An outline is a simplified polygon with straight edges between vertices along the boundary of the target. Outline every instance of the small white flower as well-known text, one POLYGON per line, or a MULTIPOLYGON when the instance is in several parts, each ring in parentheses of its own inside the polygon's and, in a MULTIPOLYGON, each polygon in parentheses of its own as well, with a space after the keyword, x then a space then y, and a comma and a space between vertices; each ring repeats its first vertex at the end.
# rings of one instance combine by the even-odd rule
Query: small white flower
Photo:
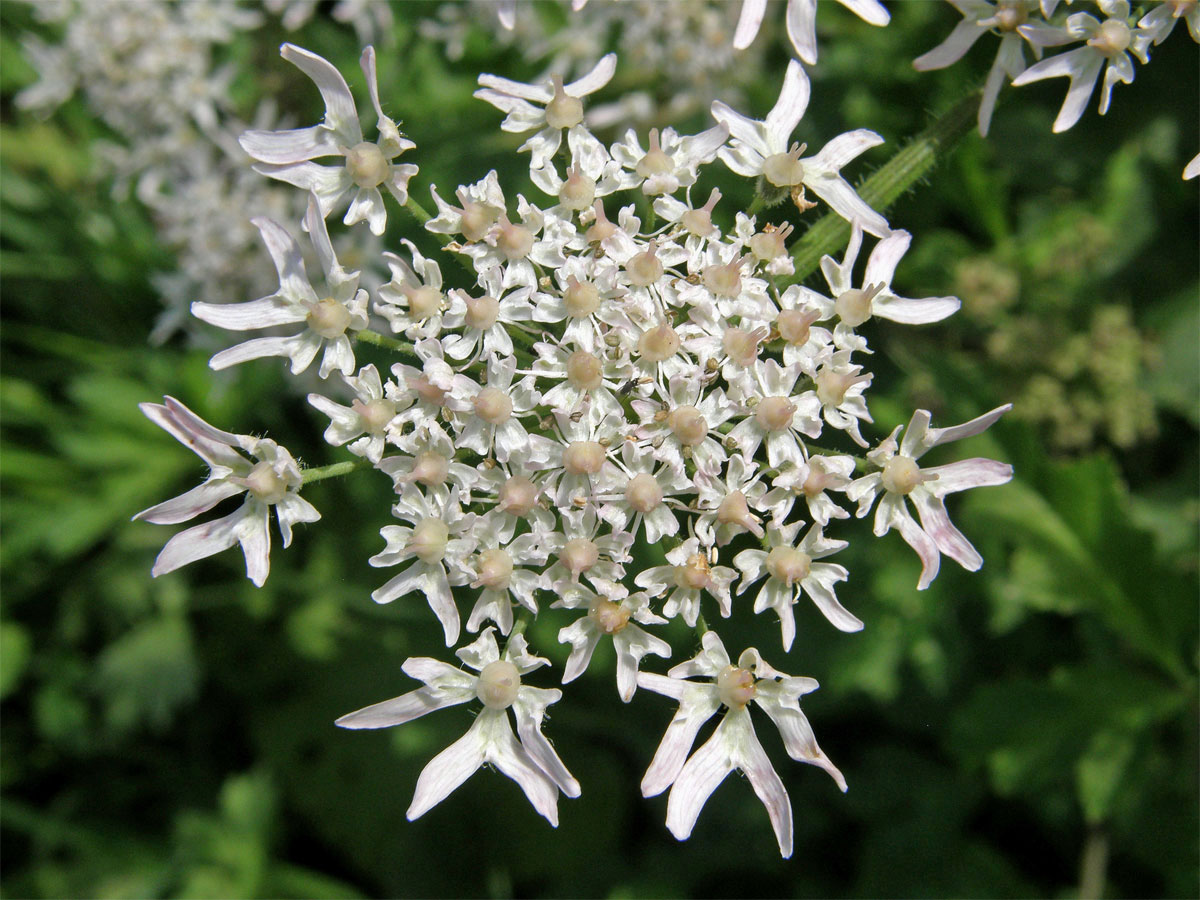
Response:
POLYGON ((175 524, 192 519, 227 498, 246 493, 242 507, 223 518, 196 526, 172 536, 158 556, 151 573, 156 577, 239 544, 245 556, 248 578, 260 588, 268 577, 270 544, 269 509, 274 505, 285 549, 291 544, 293 523, 319 521, 320 513, 297 494, 302 482, 299 467, 288 451, 271 440, 219 431, 169 395, 162 404, 140 403, 141 410, 153 422, 198 455, 210 466, 209 476, 203 484, 175 498, 140 512, 133 517, 157 524, 175 524))
POLYGON ((517 134, 537 130, 536 134, 525 142, 519 150, 531 150, 531 170, 541 169, 557 151, 561 143, 563 128, 585 130, 582 98, 599 90, 611 80, 616 68, 616 54, 610 53, 602 58, 588 74, 566 86, 556 74, 547 84, 524 84, 490 74, 479 75, 478 82, 482 87, 473 94, 507 114, 501 125, 502 130, 517 134))
POLYGON ((209 366, 217 370, 254 359, 276 356, 290 359, 292 374, 304 372, 324 346, 319 372, 323 379, 336 370, 349 377, 356 366, 349 334, 368 328, 367 293, 358 287, 359 272, 346 272, 337 261, 315 198, 311 193, 305 222, 325 276, 326 295, 319 295, 307 278, 299 245, 283 227, 270 219, 256 218, 251 221, 259 229, 279 275, 280 286, 276 293, 252 302, 231 304, 192 303, 191 312, 201 320, 230 330, 251 330, 283 325, 305 323, 305 330, 296 336, 255 338, 213 355, 209 366))
POLYGON ((699 167, 712 161, 729 137, 729 130, 723 123, 695 136, 679 136, 672 127, 664 128, 661 134, 656 127, 649 131, 649 150, 643 150, 633 129, 627 131, 623 143, 614 143, 612 150, 613 158, 632 174, 632 185, 640 185, 643 192, 649 196, 671 195, 682 187, 690 187, 696 180, 699 167))
POLYGON ((619 695, 623 702, 629 703, 636 690, 640 660, 649 653, 668 659, 671 654, 671 645, 640 628, 638 624, 666 624, 667 620, 654 614, 649 608, 649 599, 643 591, 629 595, 625 586, 598 580, 599 594, 578 586, 569 589, 551 605, 557 608, 573 609, 586 608, 587 614, 559 631, 559 641, 573 646, 561 683, 566 684, 583 674, 601 638, 606 635, 612 638, 617 660, 617 682, 619 695))
POLYGON ((670 619, 680 614, 689 627, 695 627, 700 613, 702 594, 707 593, 717 601, 722 617, 728 618, 731 614, 730 584, 738 575, 733 568, 713 564, 709 555, 703 552, 698 539, 693 536, 668 552, 666 558, 669 565, 652 567, 644 570, 635 577, 635 584, 657 597, 667 593, 662 614, 670 619))
POLYGON ((1005 484, 1011 479, 1013 471, 1010 465, 987 459, 975 458, 921 470, 915 461, 935 446, 982 433, 1012 407, 1009 403, 964 424, 945 428, 929 428, 930 414, 925 410, 915 411, 898 447, 896 439, 902 427, 897 427, 867 458, 881 469, 856 480, 845 489, 849 499, 858 503, 857 517, 862 518, 868 513, 880 490, 884 492, 874 518, 874 533, 880 537, 894 527, 917 553, 923 565, 918 590, 926 589, 938 572, 942 552, 970 571, 979 569, 983 561, 981 556, 949 519, 944 503, 947 494, 975 487, 1005 484), (921 524, 912 517, 905 502, 907 496, 916 507, 921 524))
POLYGON ((312 192, 319 200, 322 218, 349 199, 349 209, 343 222, 348 226, 367 219, 372 233, 382 235, 386 226, 386 210, 378 187, 383 184, 402 206, 407 202, 407 182, 417 173, 417 166, 392 162, 398 155, 416 145, 401 135, 395 122, 383 114, 379 100, 373 47, 365 48, 360 60, 377 117, 378 143, 364 142, 355 102, 343 77, 326 59, 287 42, 281 48, 281 56, 301 69, 317 86, 326 104, 324 120, 320 125, 287 131, 248 131, 239 138, 239 143, 259 164, 254 168, 263 174, 312 192), (344 165, 338 167, 320 166, 311 160, 330 156, 344 156, 344 165))
POLYGON ((666 677, 646 672, 638 674, 638 685, 679 701, 679 707, 640 785, 644 796, 655 796, 670 786, 666 824, 678 841, 689 838, 704 804, 728 774, 736 769, 744 773, 768 812, 782 857, 789 858, 793 848, 792 812, 787 792, 755 733, 749 710, 751 702, 764 710, 778 728, 789 758, 822 767, 845 792, 845 778, 822 752, 798 700, 819 687, 815 679, 789 676, 770 667, 753 648, 745 650, 733 666, 717 633, 708 630, 702 638, 702 651, 694 658, 672 668, 666 677), (691 755, 698 731, 724 705, 727 711, 708 741, 691 755))
POLYGON ((809 79, 798 62, 793 59, 789 64, 778 101, 764 121, 753 120, 738 113, 719 100, 712 103, 712 116, 728 127, 733 142, 718 154, 731 170, 746 177, 760 176, 777 188, 807 187, 847 221, 858 220, 870 234, 885 235, 889 229, 884 217, 869 207, 839 173, 843 166, 867 150, 883 142, 879 134, 863 129, 846 133, 832 140, 816 156, 801 158, 804 147, 798 144, 789 145, 789 139, 805 113, 810 95, 809 79))
POLYGON ((343 380, 357 395, 349 408, 316 393, 310 393, 307 398, 311 404, 329 417, 331 422, 323 437, 332 446, 341 446, 349 443, 349 450, 356 455, 365 457, 374 464, 379 464, 387 441, 395 442, 400 435, 397 422, 398 398, 396 386, 390 382, 384 386, 377 371, 373 365, 362 367, 357 376, 343 376, 343 380))
POLYGON ((1127 21, 1130 12, 1128 0, 1097 0, 1099 7, 1108 17, 1103 23, 1087 13, 1071 14, 1062 27, 1025 25, 1018 29, 1030 42, 1040 46, 1055 46, 1083 41, 1085 46, 1047 58, 1027 69, 1012 82, 1017 87, 1046 78, 1064 76, 1070 78, 1070 87, 1052 129, 1056 134, 1069 129, 1080 119, 1089 101, 1102 70, 1104 74, 1099 110, 1102 116, 1108 111, 1113 86, 1118 82, 1129 84, 1134 80, 1133 62, 1127 50, 1132 50, 1144 63, 1147 59, 1145 42, 1139 40, 1127 21))
POLYGON ((434 260, 424 257, 410 241, 402 239, 412 258, 411 268, 402 258, 391 252, 383 254, 391 272, 392 280, 378 289, 374 311, 388 320, 392 333, 402 333, 412 341, 438 336, 442 326, 443 312, 447 304, 440 267, 434 260))
POLYGON ((809 596, 828 621, 843 632, 856 632, 863 628, 863 622, 844 608, 837 599, 834 586, 848 577, 847 569, 837 564, 814 562, 849 546, 847 542, 825 538, 820 525, 813 525, 799 544, 794 545, 796 535, 802 523, 798 521, 787 525, 770 524, 766 533, 770 551, 750 549, 741 552, 733 559, 734 565, 744 574, 737 590, 739 596, 752 584, 766 575, 767 579, 756 598, 754 608, 756 614, 772 608, 780 617, 783 648, 790 651, 795 635, 795 623, 792 608, 799 598, 802 591, 809 596))
POLYGON ((521 678, 549 661, 529 653, 523 634, 511 638, 501 656, 491 627, 471 644, 456 651, 456 655, 479 676, 429 657, 408 658, 402 668, 407 675, 425 683, 425 687, 343 716, 335 724, 352 729, 384 728, 409 722, 432 711, 480 699, 484 706, 465 735, 429 762, 419 777, 407 818, 414 821, 446 797, 487 763, 518 783, 537 812, 556 827, 558 822, 557 799, 559 789, 569 797, 579 797, 580 787, 540 731, 546 708, 561 698, 560 690, 538 688, 523 684, 521 678), (506 710, 512 709, 518 731, 514 736, 506 710))

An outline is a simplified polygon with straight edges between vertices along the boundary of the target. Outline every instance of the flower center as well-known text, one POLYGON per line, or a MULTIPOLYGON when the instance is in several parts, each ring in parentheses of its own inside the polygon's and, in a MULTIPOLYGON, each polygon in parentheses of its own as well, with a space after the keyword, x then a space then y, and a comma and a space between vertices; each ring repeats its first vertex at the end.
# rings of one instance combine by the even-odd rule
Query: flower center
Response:
POLYGON ((573 538, 566 542, 559 556, 559 560, 575 577, 593 567, 599 561, 599 550, 596 544, 587 538, 573 538))
POLYGON ((631 284, 640 287, 652 285, 663 275, 664 268, 656 253, 656 242, 651 240, 646 250, 630 257, 625 266, 626 274, 631 284))
POLYGON ((602 364, 596 356, 586 350, 576 350, 567 358, 566 369, 567 379, 572 386, 581 390, 590 390, 598 388, 602 382, 602 364))
POLYGON ((640 513, 647 513, 658 507, 663 501, 663 491, 652 475, 645 473, 639 473, 630 480, 625 489, 625 497, 631 508, 640 513))
POLYGON ((715 265, 706 267, 703 271, 703 284, 714 295, 721 298, 732 298, 737 296, 741 289, 741 272, 742 258, 737 258, 724 265, 715 265))
POLYGON ((501 224, 497 240, 497 246, 509 261, 513 261, 526 258, 532 249, 534 242, 534 236, 530 230, 523 226, 510 223, 505 219, 501 224))
POLYGON ((808 342, 810 335, 810 327, 817 319, 819 312, 794 309, 784 309, 779 314, 776 321, 776 326, 781 337, 788 343, 794 346, 801 346, 808 342))
POLYGON ((789 427, 797 407, 786 397, 764 397, 759 403, 755 411, 755 418, 759 425, 767 431, 780 431, 789 427))
POLYGON ((733 491, 727 495, 718 508, 716 518, 721 524, 736 525, 756 534, 761 533, 756 517, 750 513, 746 498, 742 491, 733 491))
POLYGON ((589 606, 588 616, 603 633, 611 635, 618 633, 626 627, 631 614, 629 610, 621 605, 601 597, 596 597, 589 606))
POLYGON ((499 490, 497 506, 500 510, 520 517, 526 516, 533 508, 536 502, 538 492, 536 486, 528 479, 522 476, 511 476, 499 490))
POLYGON ((563 295, 564 303, 569 315, 575 318, 584 318, 596 311, 600 302, 600 294, 595 285, 586 281, 580 282, 574 275, 570 275, 563 295))
POLYGON ((786 239, 793 229, 789 222, 781 227, 763 231, 752 236, 749 243, 750 250, 759 261, 767 262, 786 253, 786 239))
POLYGON ((830 487, 831 487, 835 480, 827 474, 823 472, 815 466, 810 464, 809 470, 801 489, 810 498, 815 497, 830 487))
POLYGON ((788 152, 775 154, 766 158, 763 163, 763 174, 767 181, 777 187, 788 187, 802 183, 804 175, 804 168, 799 158, 801 153, 806 149, 806 145, 794 144, 788 152))
POLYGON ((257 499, 269 505, 277 503, 285 496, 287 489, 287 484, 284 478, 274 470, 270 463, 263 461, 256 464, 244 479, 245 488, 257 499))
POLYGON ((354 400, 351 407, 359 416, 365 431, 371 434, 382 434, 396 414, 395 402, 381 398, 364 403, 358 399, 354 400))
POLYGON ((421 521, 413 530, 408 547, 418 558, 427 563, 435 563, 441 561, 444 555, 448 541, 449 532, 448 527, 440 518, 428 518, 421 521))
POLYGON ((567 178, 560 188, 558 196, 561 203, 569 209, 579 211, 588 208, 593 203, 595 196, 596 182, 574 166, 569 170, 567 178))
POLYGON ((508 420, 512 414, 513 406, 511 399, 504 391, 493 387, 486 387, 474 398, 474 409, 477 415, 485 421, 492 425, 499 425, 508 420))
POLYGON ((1107 19, 1100 27, 1087 44, 1106 56, 1112 58, 1124 52, 1130 45, 1132 37, 1131 31, 1126 23, 1117 19, 1107 19))
POLYGON ((493 327, 498 319, 500 305, 497 299, 488 294, 478 298, 467 297, 465 301, 466 307, 465 320, 467 325, 474 329, 485 331, 493 327))
POLYGON ((673 357, 680 347, 680 340, 672 327, 668 323, 663 323, 646 331, 640 337, 638 346, 639 354, 645 359, 652 362, 660 362, 673 357))
POLYGON ((729 360, 738 366, 745 368, 753 365, 758 356, 760 343, 767 333, 765 329, 757 329, 750 331, 738 328, 727 328, 722 337, 722 346, 729 360))
POLYGON ((563 467, 569 474, 580 475, 593 475, 599 472, 603 465, 605 458, 605 448, 596 441, 575 441, 568 444, 563 454, 563 467))
POLYGON ((708 432, 708 426, 706 420, 695 406, 681 406, 671 412, 667 420, 668 426, 679 441, 684 445, 693 446, 703 441, 708 432))
POLYGON ((595 216, 595 221, 588 229, 585 235, 586 239, 589 243, 599 243, 610 237, 619 229, 612 223, 607 218, 600 200, 596 200, 593 205, 595 216))
POLYGON ((439 311, 442 307, 444 298, 441 292, 435 288, 429 286, 413 287, 405 285, 402 289, 408 301, 410 316, 417 321, 425 319, 439 311))
POLYGON ((521 684, 519 672, 512 663, 504 660, 497 660, 486 665, 481 672, 476 685, 476 696, 488 709, 505 710, 516 701, 521 684))
POLYGON ((803 579, 809 575, 811 568, 811 558, 801 551, 792 547, 781 546, 773 548, 767 555, 766 566, 768 573, 773 577, 789 586, 803 579))
POLYGON ((845 324, 852 328, 857 327, 872 317, 872 303, 875 298, 883 289, 883 284, 875 284, 862 289, 849 289, 838 296, 835 302, 835 312, 845 324))
POLYGON ((547 105, 545 110, 547 123, 550 127, 555 129, 570 128, 581 123, 583 119, 583 107, 581 99, 566 95, 560 75, 554 75, 552 79, 554 90, 554 95, 547 105))
POLYGON ((499 214, 491 207, 465 199, 460 193, 459 198, 462 205, 460 230, 467 242, 475 242, 483 239, 489 229, 496 221, 499 214))
POLYGON ((1016 31, 1018 27, 1026 22, 1028 18, 1028 13, 1025 0, 999 0, 994 16, 997 28, 1004 33, 1011 33, 1016 31))
POLYGON ((697 553, 688 557, 684 564, 675 566, 673 575, 677 586, 686 589, 702 590, 710 584, 710 569, 704 553, 697 553))
POLYGON ((881 474, 881 481, 884 488, 889 492, 907 495, 925 480, 917 463, 909 457, 897 455, 886 461, 881 474))
POLYGON ((824 406, 838 407, 844 402, 846 392, 853 386, 870 380, 869 376, 858 376, 847 373, 840 373, 824 368, 817 376, 816 381, 818 398, 824 406))
POLYGON ((750 671, 731 664, 725 667, 718 675, 716 680, 720 701, 731 709, 742 709, 755 697, 756 692, 754 676, 750 671))
POLYGON ((439 486, 445 483, 448 478, 450 459, 439 453, 430 451, 418 454, 415 458, 409 476, 410 480, 419 482, 428 486, 439 486))
POLYGON ((649 149, 636 166, 636 173, 644 179, 657 175, 664 175, 673 171, 674 165, 670 157, 660 147, 658 129, 652 128, 649 134, 649 149))
POLYGON ((308 327, 314 332, 323 338, 333 340, 343 335, 350 323, 351 314, 344 304, 332 298, 324 298, 311 305, 306 320, 308 327))
POLYGON ((390 172, 390 163, 376 143, 362 142, 346 151, 346 168, 355 184, 364 189, 375 188, 387 179, 390 172))
POLYGON ((508 590, 514 568, 512 558, 504 549, 486 549, 479 554, 477 562, 477 578, 470 586, 475 587, 483 587, 495 590, 508 590))
POLYGON ((409 378, 409 386, 423 401, 435 405, 443 405, 448 390, 442 389, 431 383, 426 375, 422 374, 416 378, 409 378))

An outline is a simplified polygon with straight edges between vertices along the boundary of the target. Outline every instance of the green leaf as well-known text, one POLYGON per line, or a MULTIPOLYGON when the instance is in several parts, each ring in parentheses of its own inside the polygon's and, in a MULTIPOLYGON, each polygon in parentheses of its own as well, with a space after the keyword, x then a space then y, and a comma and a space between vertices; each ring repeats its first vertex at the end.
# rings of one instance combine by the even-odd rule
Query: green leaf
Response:
POLYGON ((20 625, 10 622, 2 622, 0 626, 0 700, 8 696, 15 688, 28 666, 31 652, 31 641, 28 631, 20 625))
POLYGON ((169 724, 178 708, 191 700, 197 691, 198 672, 188 622, 180 616, 143 622, 104 649, 97 662, 95 688, 105 702, 108 724, 117 731, 127 731, 143 724, 158 730, 169 724))

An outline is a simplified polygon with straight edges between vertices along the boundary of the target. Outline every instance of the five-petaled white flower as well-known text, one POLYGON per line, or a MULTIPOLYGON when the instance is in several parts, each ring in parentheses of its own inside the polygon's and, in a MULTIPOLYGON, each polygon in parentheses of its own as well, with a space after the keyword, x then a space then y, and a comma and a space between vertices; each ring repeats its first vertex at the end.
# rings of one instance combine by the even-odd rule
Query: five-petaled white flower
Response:
POLYGON ((327 107, 322 124, 288 131, 246 131, 238 141, 250 156, 259 162, 255 171, 315 193, 319 201, 322 218, 349 200, 349 207, 343 223, 350 225, 366 219, 373 234, 382 235, 386 226, 386 212, 379 186, 384 185, 400 204, 408 203, 408 181, 417 173, 417 165, 395 163, 393 159, 416 145, 401 134, 396 123, 382 112, 378 92, 374 48, 367 46, 360 60, 377 117, 378 142, 365 142, 352 94, 339 71, 322 57, 287 42, 281 46, 281 56, 298 67, 316 84, 327 107), (311 160, 332 156, 344 156, 344 166, 321 166, 311 160))
POLYGON ((338 726, 355 729, 371 729, 403 724, 435 710, 479 699, 484 706, 465 735, 432 759, 421 772, 407 817, 411 822, 444 799, 486 763, 491 765, 518 783, 538 813, 556 827, 558 823, 557 800, 559 789, 569 797, 579 797, 580 787, 540 730, 546 708, 560 699, 561 691, 522 684, 521 677, 550 662, 528 652, 524 635, 513 635, 501 654, 490 626, 471 644, 456 651, 456 655, 479 675, 475 675, 447 663, 427 657, 408 658, 402 667, 406 674, 425 683, 425 687, 338 718, 338 726), (512 709, 518 731, 514 736, 507 711, 512 709))
MULTIPOLYGON (((817 0, 788 0, 786 10, 786 28, 789 39, 798 57, 809 65, 816 65, 817 59, 815 20, 818 4, 817 0)), ((734 49, 748 48, 758 34, 767 6, 767 0, 743 0, 733 42, 734 49)), ((842 5, 870 24, 877 26, 886 26, 890 20, 890 14, 878 0, 838 0, 842 5)))
POLYGON ((874 533, 880 537, 896 526, 904 540, 918 553, 923 567, 917 589, 926 589, 938 572, 941 552, 971 571, 979 570, 984 559, 949 519, 944 503, 947 494, 975 487, 1005 484, 1013 477, 1012 465, 984 458, 975 458, 921 470, 915 461, 935 446, 982 433, 1012 407, 1009 403, 961 425, 944 428, 929 428, 930 412, 918 409, 913 415, 898 447, 896 438, 902 428, 898 426, 867 458, 881 470, 857 479, 846 488, 847 497, 859 504, 857 515, 860 519, 867 514, 881 488, 884 493, 875 514, 874 533), (920 524, 912 517, 905 503, 906 496, 916 505, 920 524))
POLYGON ((819 748, 807 718, 799 707, 799 697, 819 687, 813 678, 789 676, 770 667, 752 647, 743 652, 734 666, 717 634, 709 631, 702 637, 702 650, 696 657, 672 668, 666 677, 644 672, 637 677, 640 687, 677 699, 680 705, 641 783, 643 796, 654 796, 671 786, 665 823, 676 839, 687 840, 707 799, 733 769, 743 771, 768 812, 782 857, 791 857, 793 834, 791 806, 785 787, 755 733, 748 706, 753 703, 763 709, 779 729, 787 754, 794 760, 817 765, 830 774, 843 792, 847 789, 843 776, 819 748), (688 758, 698 732, 723 704, 728 710, 707 742, 688 758), (709 681, 689 680, 697 676, 709 681))
POLYGON ((721 101, 714 101, 711 109, 713 117, 728 127, 732 144, 720 150, 719 156, 734 173, 749 177, 761 176, 770 184, 779 189, 807 187, 847 221, 859 221, 867 232, 879 236, 887 234, 889 227, 884 217, 869 206, 839 173, 843 166, 867 150, 883 142, 883 137, 863 128, 833 138, 816 156, 800 158, 807 145, 787 142, 805 113, 810 95, 810 83, 803 69, 795 59, 789 63, 779 98, 764 121, 753 120, 736 112, 721 101))
POLYGON ((297 493, 302 481, 299 467, 288 451, 271 440, 221 431, 211 426, 177 400, 168 396, 162 404, 143 403, 139 406, 146 416, 202 458, 211 468, 205 483, 175 498, 140 512, 133 517, 158 524, 175 524, 192 519, 227 498, 243 493, 247 494, 239 510, 214 521, 195 526, 173 536, 158 555, 151 575, 162 575, 240 543, 245 557, 248 577, 260 588, 268 577, 270 544, 269 509, 274 505, 285 548, 291 544, 293 523, 319 521, 320 513, 297 493))

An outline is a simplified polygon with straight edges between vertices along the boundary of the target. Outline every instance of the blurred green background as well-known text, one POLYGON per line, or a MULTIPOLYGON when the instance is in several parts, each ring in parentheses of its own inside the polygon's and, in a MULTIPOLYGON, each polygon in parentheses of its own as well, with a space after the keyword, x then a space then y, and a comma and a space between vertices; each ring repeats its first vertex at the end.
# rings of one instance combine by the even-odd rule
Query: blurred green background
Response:
MULTIPOLYGON (((305 489, 325 519, 274 553, 267 587, 254 589, 236 550, 152 581, 149 566, 173 529, 128 521, 133 513, 196 484, 204 466, 142 416, 136 404, 173 394, 222 429, 270 434, 311 466, 346 458, 320 441, 326 422, 268 360, 213 377, 202 336, 147 343, 161 306, 150 277, 175 265, 146 208, 95 173, 93 147, 116 136, 79 95, 42 120, 12 102, 38 76, 20 48, 27 33, 54 42, 62 27, 37 21, 25 3, 0 3, 0 211, 3 615, 0 624, 0 892, 11 897, 694 896, 1078 896, 1082 885, 1110 897, 1197 896, 1197 819, 1198 195, 1179 173, 1198 148, 1197 47, 1179 27, 1100 118, 1094 100, 1079 125, 1061 136, 1049 130, 1067 86, 1062 78, 1003 92, 988 140, 971 133, 888 217, 916 236, 895 283, 906 296, 960 295, 963 312, 938 326, 873 330, 875 441, 921 405, 949 425, 1011 400, 1015 411, 986 435, 951 451, 1012 462, 1014 482, 963 497, 950 512, 987 560, 975 575, 948 563, 929 591, 917 593, 917 558, 895 534, 876 541, 862 520, 830 530, 853 543, 839 558, 853 573, 841 599, 868 624, 860 635, 840 635, 802 604, 796 646, 784 656, 775 629, 742 605, 720 629, 728 647, 756 644, 776 667, 821 681, 803 706, 823 747, 851 784, 845 797, 817 769, 789 763, 772 727, 758 731, 789 790, 796 819, 795 856, 781 861, 765 813, 743 778, 731 776, 709 802, 690 841, 678 844, 664 828, 665 796, 643 801, 636 787, 675 707, 644 690, 623 707, 604 650, 552 711, 546 731, 583 788, 552 831, 507 779, 483 772, 415 824, 403 819, 420 768, 470 724, 464 706, 386 732, 348 733, 332 727, 336 716, 416 687, 399 669, 408 655, 446 656, 437 622, 415 598, 378 608, 368 595, 387 575, 365 565, 389 519, 390 484, 371 472, 305 489)), ((851 128, 872 127, 888 140, 848 171, 861 179, 986 75, 996 43, 986 38, 953 69, 919 75, 909 63, 947 35, 959 19, 948 4, 899 3, 888 29, 871 29, 837 5, 822 4, 812 103, 796 137, 815 145, 851 128)), ((498 42, 482 17, 453 63, 416 26, 434 7, 405 3, 379 47, 382 102, 416 142, 418 200, 500 169, 507 193, 537 197, 497 111, 470 97, 479 71, 532 80, 541 64, 498 42)), ((274 16, 221 48, 237 72, 230 94, 247 120, 264 92, 305 125, 322 113, 313 85, 276 55, 288 39, 333 60, 364 104, 356 38, 322 3, 302 29, 286 33, 274 16)), ((774 102, 787 58, 781 10, 773 4, 742 83, 744 110, 761 117, 774 102)), ((671 101, 654 72, 622 64, 616 83, 671 101)), ((562 665, 553 615, 530 627, 532 646, 562 665)), ((424 237, 391 204, 386 246, 424 237)), ((700 180, 727 190, 726 215, 745 193, 717 163, 700 180)), ((690 133, 708 126, 702 109, 682 120, 646 120, 690 133)), ((669 633, 679 661, 692 653, 695 639, 683 627, 669 633)), ((550 24, 567 19, 558 5, 530 12, 550 24)))

